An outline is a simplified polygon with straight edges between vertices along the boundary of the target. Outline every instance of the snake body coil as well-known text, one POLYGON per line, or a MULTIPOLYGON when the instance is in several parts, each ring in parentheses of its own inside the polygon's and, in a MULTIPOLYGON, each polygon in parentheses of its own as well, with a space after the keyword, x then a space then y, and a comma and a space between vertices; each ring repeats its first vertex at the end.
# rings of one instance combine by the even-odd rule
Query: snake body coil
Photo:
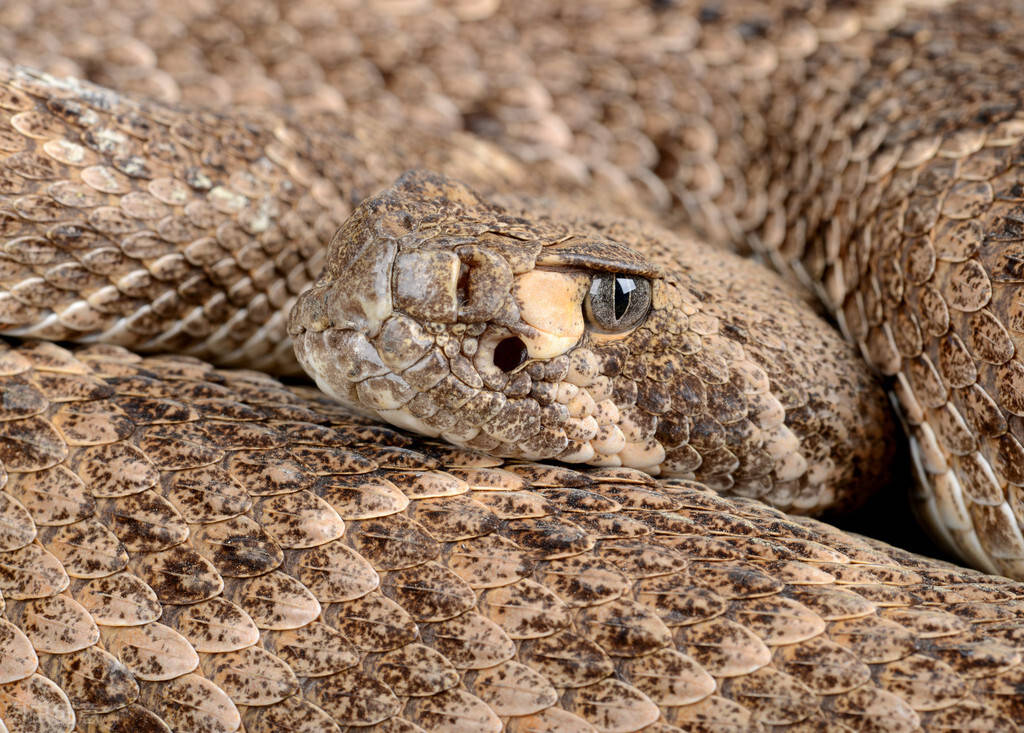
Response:
POLYGON ((544 3, 287 3, 178 4, 168 9, 13 2, 0 7, 0 30, 11 64, 0 62, 0 329, 10 337, 0 352, 0 731, 681 730, 1015 730, 1024 716, 1024 586, 1005 576, 1024 576, 1021 321, 1022 7, 1017 3, 606 3, 576 7, 544 3), (986 572, 928 559, 756 501, 803 513, 853 503, 888 471, 890 419, 870 373, 781 280, 700 243, 757 251, 814 288, 890 390, 912 440, 920 506, 944 541, 986 572), (316 380, 360 414, 308 387, 284 384, 254 369, 295 372, 291 338, 316 380), (576 470, 546 459, 598 464, 576 470))

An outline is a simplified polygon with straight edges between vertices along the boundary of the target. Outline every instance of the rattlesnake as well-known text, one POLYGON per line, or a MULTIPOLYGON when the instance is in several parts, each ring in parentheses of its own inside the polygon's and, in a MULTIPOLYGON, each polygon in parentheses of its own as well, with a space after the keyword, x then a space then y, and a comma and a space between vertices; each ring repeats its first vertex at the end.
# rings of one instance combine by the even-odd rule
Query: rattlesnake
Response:
POLYGON ((409 3, 139 7, 6 4, 0 10, 10 62, 0 70, 0 323, 11 338, 0 355, 0 722, 9 730, 335 730, 341 728, 498 730, 1005 729, 1024 717, 1021 584, 914 554, 779 510, 815 511, 881 484, 891 452, 881 391, 790 284, 701 243, 757 252, 814 289, 892 390, 922 484, 916 499, 942 540, 990 573, 1022 574, 1018 360, 1020 79, 1019 4, 820 3, 640 4, 612 1, 584 6, 409 3), (283 383, 256 370, 295 371, 289 333, 319 382, 360 414, 298 382, 283 383), (379 417, 462 444, 461 448, 380 425, 379 417), (588 469, 532 461, 550 458, 611 464, 588 469))

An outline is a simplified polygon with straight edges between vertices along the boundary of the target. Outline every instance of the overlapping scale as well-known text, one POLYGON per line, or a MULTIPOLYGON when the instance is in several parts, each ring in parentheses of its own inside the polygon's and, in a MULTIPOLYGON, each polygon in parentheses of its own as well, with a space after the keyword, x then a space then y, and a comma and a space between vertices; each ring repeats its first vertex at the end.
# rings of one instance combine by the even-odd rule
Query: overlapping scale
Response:
MULTIPOLYGON (((115 347, 92 347, 77 354, 31 341, 0 352, 0 730, 101 730, 330 730, 336 724, 455 730, 745 729, 782 724, 813 731, 830 724, 890 730, 1008 727, 1022 716, 1020 586, 844 536, 815 522, 797 523, 746 502, 713 499, 695 485, 639 480, 628 472, 591 472, 496 462, 369 425, 266 378, 220 371, 189 359, 142 359, 115 347)), ((897 3, 858 8, 823 4, 772 22, 733 25, 747 5, 703 7, 700 19, 643 4, 608 21, 594 3, 582 10, 506 3, 510 26, 529 28, 499 54, 482 21, 497 10, 489 3, 456 4, 424 21, 414 6, 344 25, 334 7, 236 5, 208 16, 205 4, 174 10, 120 7, 116 24, 82 4, 7 4, 1 10, 6 54, 62 74, 90 73, 114 87, 169 102, 291 104, 301 112, 348 108, 404 133, 375 132, 336 158, 311 135, 309 157, 296 152, 294 128, 235 125, 214 114, 185 117, 158 103, 134 104, 92 88, 63 87, 30 75, 0 87, 1 325, 58 338, 105 330, 113 340, 173 350, 188 335, 225 360, 291 361, 281 316, 259 325, 261 310, 282 309, 320 267, 318 251, 350 206, 404 168, 417 127, 450 136, 465 121, 542 159, 551 178, 642 182, 656 209, 678 199, 690 224, 719 242, 750 230, 816 279, 875 365, 898 374, 894 388, 935 494, 926 507, 949 526, 947 539, 989 569, 1020 574, 1021 448, 1013 433, 1021 410, 1020 303, 994 315, 1020 284, 1019 262, 992 243, 1020 241, 1016 171, 1021 122, 998 107, 969 109, 985 128, 944 132, 891 122, 943 112, 952 95, 914 65, 938 52, 972 73, 971 54, 998 65, 991 35, 968 54, 948 43, 949 27, 922 34, 912 23, 885 35, 905 12, 897 3), (861 55, 832 52, 864 31, 885 37, 852 96, 868 105, 822 127, 816 119, 849 89, 833 68, 861 55), (718 68, 752 83, 813 67, 809 105, 702 82, 718 68), (875 93, 878 69, 912 77, 913 98, 875 93), (795 150, 752 156, 745 145, 777 130, 795 150), (327 180, 346 154, 353 174, 342 192, 327 180), (767 183, 773 172, 803 187, 790 195, 767 183), (878 242, 885 256, 874 258, 845 242, 878 242), (247 45, 220 54, 219 43, 243 36, 247 45), (764 115, 740 115, 743 101, 761 103, 764 115), (578 94, 583 75, 596 96, 578 94), (34 41, 45 27, 56 43, 34 41)), ((807 392, 779 380, 781 399, 766 399, 764 378, 750 361, 731 366, 704 354, 697 365, 707 385, 682 376, 671 389, 708 413, 687 435, 668 435, 667 459, 724 487, 738 457, 721 446, 726 430, 759 430, 774 451, 791 449, 782 410, 804 415, 807 392)), ((739 463, 750 494, 764 487, 764 450, 739 463)), ((999 68, 999 92, 1017 103, 1019 63, 999 68)), ((686 325, 697 347, 721 325, 699 317, 686 325)), ((635 400, 657 410, 668 390, 651 385, 635 400)), ((488 178, 479 159, 453 154, 465 174, 488 178)), ((764 326, 762 358, 772 358, 780 338, 764 326)), ((513 161, 498 155, 500 175, 516 178, 513 161)), ((781 478, 801 475, 802 463, 786 462, 781 478)), ((793 486, 794 506, 811 502, 793 486)), ((423 164, 452 163, 437 152, 423 164)))
MULTIPOLYGON (((414 485, 409 467, 342 474, 362 453, 352 444, 344 463, 310 467, 314 452, 287 468, 290 478, 268 495, 251 494, 234 472, 275 465, 255 456, 279 452, 277 443, 234 445, 207 467, 159 467, 148 454, 163 451, 126 410, 107 444, 150 467, 153 486, 193 492, 209 484, 233 502, 187 502, 187 517, 152 487, 85 502, 85 516, 55 523, 47 506, 19 500, 28 486, 51 487, 56 496, 93 496, 92 486, 107 487, 95 444, 65 443, 68 456, 61 464, 8 471, 6 526, 27 526, 19 546, 0 554, 6 604, 0 627, 3 655, 0 715, 10 729, 97 730, 135 720, 142 729, 230 730, 288 725, 302 731, 357 724, 399 730, 412 726, 528 730, 560 725, 582 730, 635 730, 652 723, 682 727, 718 724, 813 727, 830 720, 858 725, 949 725, 969 718, 1001 725, 1012 712, 1022 661, 1018 586, 852 537, 807 519, 796 523, 757 503, 722 500, 689 482, 658 482, 608 471, 564 475, 524 464, 462 470, 449 479, 459 491, 410 496, 391 513, 360 516, 362 485, 373 496, 393 472, 396 487, 414 485), (347 493, 320 493, 340 474, 348 477, 347 493), (626 530, 595 532, 617 519, 626 530), (304 518, 289 530, 281 515, 304 518), (494 496, 522 496, 510 502, 489 503, 494 496), (307 517, 320 534, 302 532, 307 517)), ((328 447, 345 419, 293 396, 320 424, 305 430, 304 445, 328 447)), ((246 425, 281 431, 257 415, 260 385, 249 383, 245 395, 230 395, 236 415, 248 410, 246 425)), ((186 361, 180 381, 200 393, 213 373, 186 361)), ((101 355, 80 351, 77 363, 109 370, 118 352, 105 348, 101 355)), ((435 486, 445 486, 450 473, 436 465, 418 470, 435 486)), ((95 401, 119 400, 119 385, 138 393, 141 385, 110 379, 112 393, 95 401)), ((91 405, 43 400, 42 420, 74 404, 91 405)), ((177 414, 178 426, 205 420, 196 410, 177 414)), ((59 365, 76 363, 72 356, 46 350, 59 365)), ((191 431, 189 439, 201 447, 214 438, 191 431)), ((10 378, 28 379, 43 367, 31 366, 10 378)))

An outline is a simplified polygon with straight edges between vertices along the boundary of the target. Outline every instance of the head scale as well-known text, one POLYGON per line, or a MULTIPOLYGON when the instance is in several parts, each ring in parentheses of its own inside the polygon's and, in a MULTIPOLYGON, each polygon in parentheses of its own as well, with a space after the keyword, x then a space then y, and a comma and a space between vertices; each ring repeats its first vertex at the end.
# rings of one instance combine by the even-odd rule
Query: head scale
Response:
POLYGON ((657 290, 659 269, 622 244, 558 222, 524 218, 481 200, 463 185, 427 173, 407 174, 390 190, 364 204, 334 237, 323 278, 300 298, 290 321, 299 360, 325 391, 351 407, 408 429, 503 456, 623 465, 656 471, 665 454, 659 442, 623 415, 614 398, 614 381, 623 353, 611 347, 643 328, 657 290))
POLYGON ((850 496, 867 474, 884 474, 890 448, 881 438, 890 419, 882 392, 850 347, 776 277, 746 261, 632 222, 526 216, 484 201, 466 187, 434 174, 415 172, 358 208, 332 241, 324 274, 298 301, 289 321, 298 359, 323 390, 356 410, 414 431, 500 456, 637 468, 650 473, 698 479, 713 487, 767 499, 786 509, 810 511, 850 496), (626 243, 642 246, 647 259, 626 243))

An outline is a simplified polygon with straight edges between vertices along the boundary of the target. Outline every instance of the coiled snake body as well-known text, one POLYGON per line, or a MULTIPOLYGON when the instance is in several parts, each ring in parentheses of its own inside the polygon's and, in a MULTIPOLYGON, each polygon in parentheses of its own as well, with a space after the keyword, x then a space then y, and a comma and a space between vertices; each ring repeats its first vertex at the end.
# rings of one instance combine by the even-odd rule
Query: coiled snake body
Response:
POLYGON ((8 60, 0 74, 0 326, 9 337, 0 358, 0 731, 643 730, 1015 730, 1024 716, 1024 589, 1022 511, 1024 371, 1020 358, 1022 88, 1019 3, 608 3, 580 5, 240 3, 163 8, 11 3, 0 7, 8 60), (888 386, 912 440, 920 508, 941 539, 983 570, 966 570, 791 514, 853 504, 886 475, 892 422, 871 374, 783 280, 697 242, 757 251, 814 288, 888 386), (333 398, 254 370, 294 371, 299 359, 333 398))

